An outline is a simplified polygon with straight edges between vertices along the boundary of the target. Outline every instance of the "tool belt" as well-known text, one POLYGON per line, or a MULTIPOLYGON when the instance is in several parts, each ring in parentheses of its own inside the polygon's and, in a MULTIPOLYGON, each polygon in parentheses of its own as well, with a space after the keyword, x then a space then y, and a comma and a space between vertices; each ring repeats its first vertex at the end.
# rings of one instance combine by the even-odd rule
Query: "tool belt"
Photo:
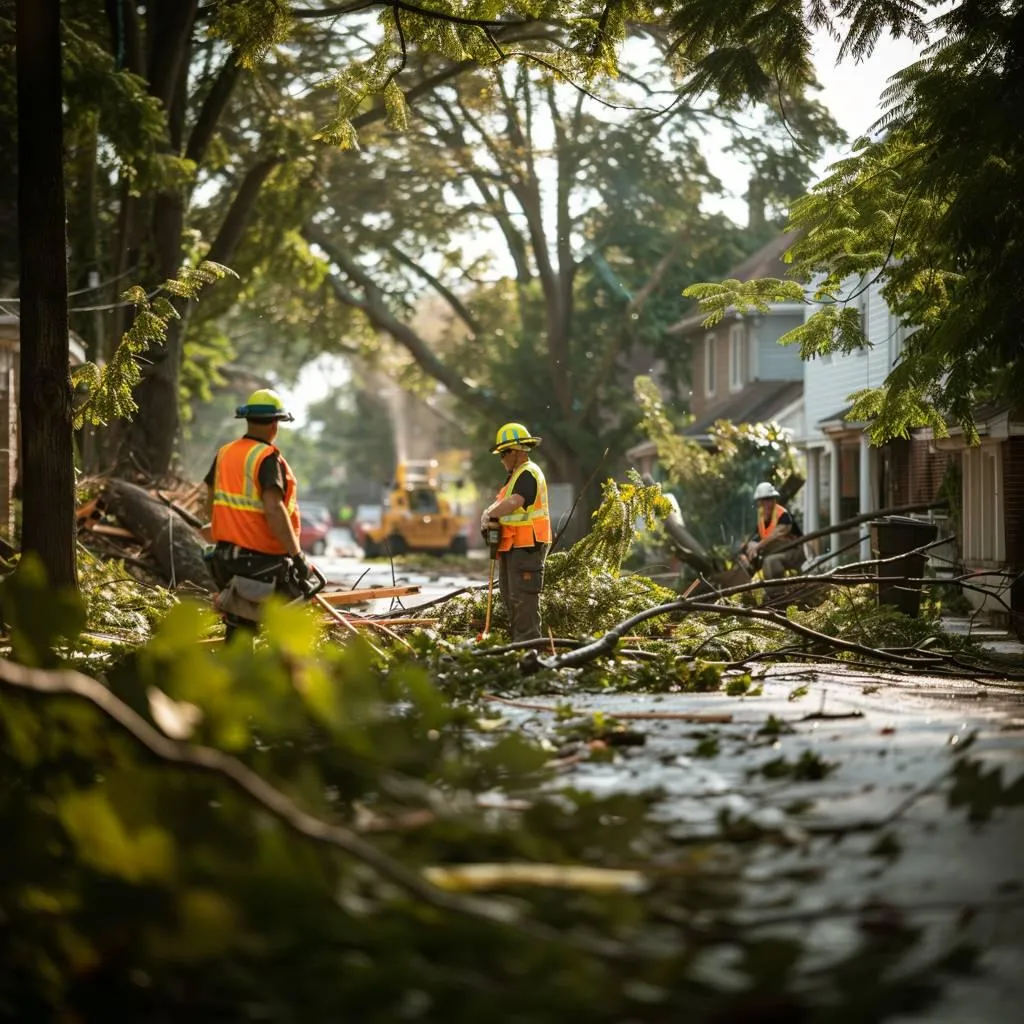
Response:
POLYGON ((277 591, 293 598, 303 596, 303 590, 293 576, 291 560, 286 556, 261 553, 225 542, 218 542, 210 553, 209 560, 212 574, 220 591, 214 599, 215 609, 230 617, 252 622, 259 620, 262 606, 277 591))

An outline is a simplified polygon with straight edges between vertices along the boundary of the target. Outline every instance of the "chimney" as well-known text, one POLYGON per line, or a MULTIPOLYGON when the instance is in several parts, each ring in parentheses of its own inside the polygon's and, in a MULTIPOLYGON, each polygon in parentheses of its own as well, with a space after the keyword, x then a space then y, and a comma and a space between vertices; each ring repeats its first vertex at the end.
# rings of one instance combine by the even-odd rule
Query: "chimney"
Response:
POLYGON ((766 221, 766 203, 763 184, 756 177, 752 177, 749 182, 748 191, 746 195, 748 206, 748 229, 753 230, 759 230, 765 227, 766 221))

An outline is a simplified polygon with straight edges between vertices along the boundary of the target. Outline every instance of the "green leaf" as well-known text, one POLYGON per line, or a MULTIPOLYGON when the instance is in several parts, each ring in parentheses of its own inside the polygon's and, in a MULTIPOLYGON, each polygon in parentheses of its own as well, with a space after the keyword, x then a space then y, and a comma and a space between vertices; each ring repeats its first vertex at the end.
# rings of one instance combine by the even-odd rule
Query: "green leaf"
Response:
POLYGON ((165 831, 153 826, 143 826, 130 831, 100 787, 88 790, 71 792, 59 801, 57 813, 62 825, 74 842, 84 863, 103 873, 120 877, 134 883, 149 881, 170 882, 175 871, 175 847, 172 839, 165 831))
POLYGON ((64 588, 56 591, 48 585, 42 561, 35 552, 26 552, 20 557, 16 570, 0 582, 0 607, 10 631, 13 660, 32 667, 50 667, 58 663, 57 648, 61 641, 74 641, 86 626, 85 604, 76 590, 64 588))
POLYGON ((408 127, 408 112, 404 94, 394 79, 390 79, 384 90, 383 96, 387 114, 387 123, 390 128, 399 131, 405 131, 408 127))

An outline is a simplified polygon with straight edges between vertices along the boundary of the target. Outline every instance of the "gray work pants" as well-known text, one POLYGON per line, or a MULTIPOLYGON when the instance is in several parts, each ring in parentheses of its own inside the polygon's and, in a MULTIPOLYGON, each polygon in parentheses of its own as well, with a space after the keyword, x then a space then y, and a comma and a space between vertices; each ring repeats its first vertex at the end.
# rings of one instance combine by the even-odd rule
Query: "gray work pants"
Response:
MULTIPOLYGON (((763 576, 767 580, 779 579, 785 576, 787 570, 791 569, 799 571, 804 561, 803 544, 798 544, 786 550, 776 553, 768 553, 763 556, 762 567, 763 576)), ((782 543, 790 543, 793 539, 787 537, 782 543)))
POLYGON ((509 617, 510 629, 510 638, 512 642, 537 638, 541 636, 539 601, 543 587, 544 567, 548 545, 542 545, 534 549, 512 549, 499 555, 499 587, 502 601, 509 617))

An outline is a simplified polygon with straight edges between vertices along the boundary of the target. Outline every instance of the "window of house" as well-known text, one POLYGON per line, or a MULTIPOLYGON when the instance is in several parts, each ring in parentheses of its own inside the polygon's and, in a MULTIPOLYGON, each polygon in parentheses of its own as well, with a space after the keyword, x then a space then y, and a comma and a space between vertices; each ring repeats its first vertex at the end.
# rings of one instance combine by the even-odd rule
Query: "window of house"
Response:
MULTIPOLYGON (((869 289, 866 283, 862 283, 859 287, 864 289, 857 299, 857 307, 860 317, 861 329, 865 339, 869 339, 869 315, 870 311, 869 302, 869 289)), ((859 348, 855 350, 854 354, 858 356, 866 356, 867 348, 859 348)))
POLYGON ((744 386, 746 375, 745 371, 746 353, 746 332, 743 323, 731 325, 729 336, 729 389, 733 392, 740 390, 744 386))
POLYGON ((898 315, 890 313, 888 320, 888 339, 890 368, 896 365, 902 352, 905 335, 905 331, 898 315))
POLYGON ((714 334, 710 334, 705 337, 704 347, 705 393, 706 397, 713 397, 716 392, 716 340, 714 334))

